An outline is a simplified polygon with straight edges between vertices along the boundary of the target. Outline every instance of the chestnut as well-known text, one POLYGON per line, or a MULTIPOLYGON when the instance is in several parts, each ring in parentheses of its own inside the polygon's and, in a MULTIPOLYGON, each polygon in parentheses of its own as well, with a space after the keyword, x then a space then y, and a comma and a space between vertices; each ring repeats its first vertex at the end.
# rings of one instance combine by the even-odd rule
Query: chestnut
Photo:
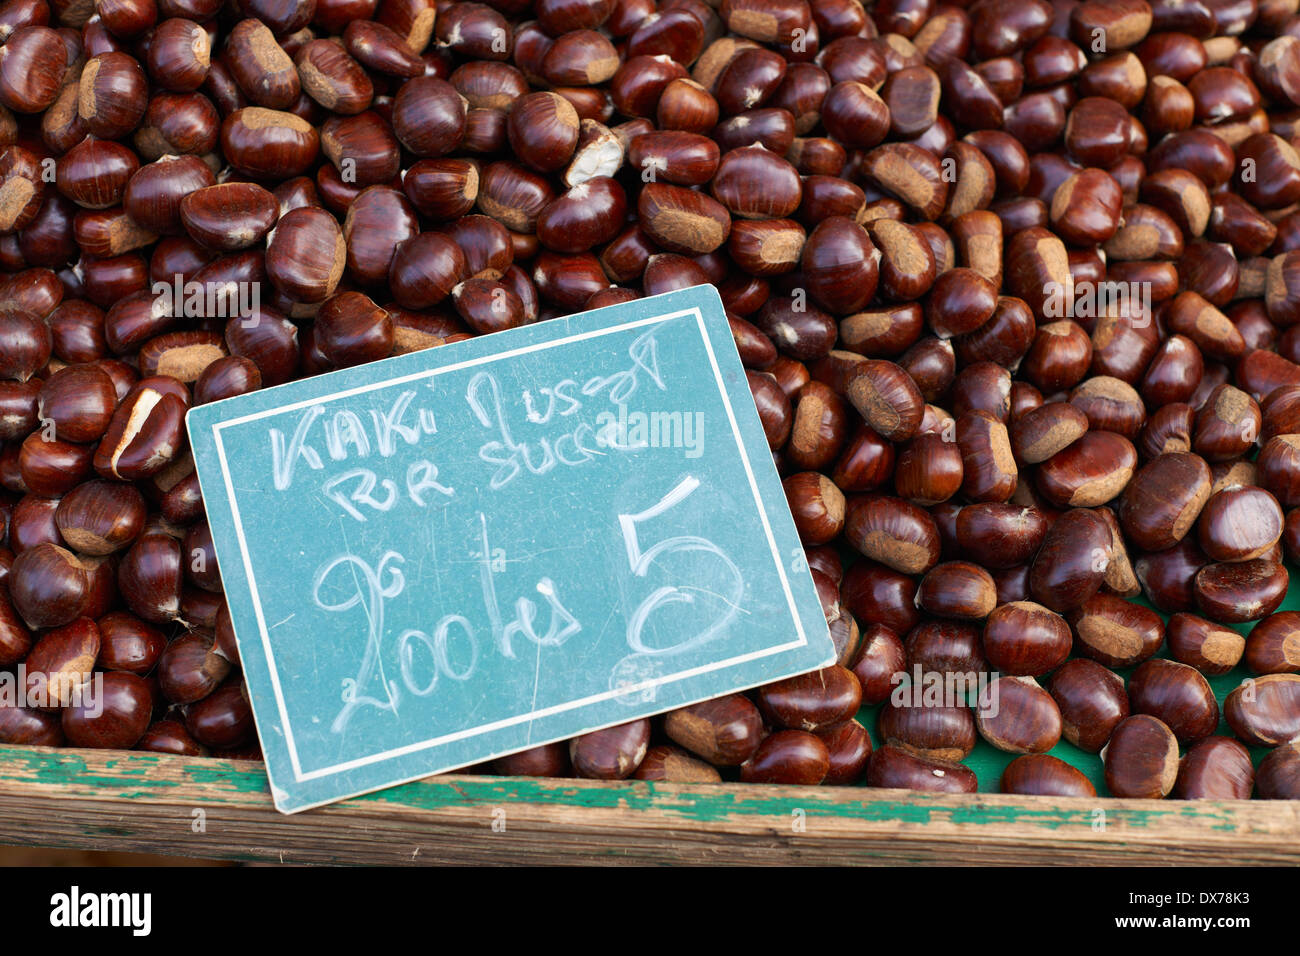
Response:
POLYGON ((81 71, 77 103, 79 116, 90 133, 102 139, 119 139, 134 130, 144 115, 148 102, 148 83, 140 63, 123 52, 107 52, 91 57, 81 71))
MULTIPOLYGON (((722 778, 717 769, 677 747, 662 745, 650 747, 633 777, 638 780, 696 783, 719 783, 722 778)), ((497 772, 507 773, 511 771, 506 768, 497 772)))
POLYGON ((1264 618, 1252 628, 1245 641, 1244 653, 1247 666, 1256 674, 1300 673, 1300 613, 1293 611, 1281 611, 1264 618))
POLYGON ((1249 799, 1255 784, 1255 771, 1248 750, 1237 741, 1227 737, 1209 736, 1193 745, 1182 759, 1173 795, 1181 799, 1201 799, 1234 800, 1249 799))
POLYGON ((915 697, 909 697, 905 694, 901 700, 892 699, 881 709, 879 717, 879 736, 887 745, 899 747, 923 757, 955 763, 968 756, 976 744, 976 727, 969 708, 963 705, 949 705, 920 703, 918 691, 914 691, 915 697))
POLYGON ((1187 665, 1162 659, 1146 661, 1135 670, 1129 681, 1129 693, 1134 713, 1150 714, 1161 719, 1182 743, 1192 743, 1212 733, 1219 723, 1218 706, 1208 681, 1195 669, 1187 665))
POLYGON ((723 205, 711 197, 682 187, 652 181, 642 188, 637 202, 637 215, 644 233, 666 251, 690 255, 709 253, 721 247, 727 240, 731 226, 731 217, 723 205))
POLYGON ((1143 551, 1163 551, 1176 545, 1193 527, 1210 496, 1211 474, 1203 458, 1187 453, 1161 454, 1139 469, 1121 495, 1118 513, 1121 525, 1131 541, 1143 551))
POLYGON ((907 633, 904 644, 909 671, 914 672, 919 667, 922 673, 936 673, 946 675, 976 676, 989 670, 980 642, 980 631, 977 626, 964 622, 937 620, 923 621, 907 633))
POLYGON ((563 253, 580 253, 613 239, 622 227, 627 205, 623 187, 610 177, 594 177, 585 180, 546 204, 536 216, 535 227, 538 239, 547 248, 563 253))
POLYGON ((185 727, 194 739, 201 744, 214 749, 233 749, 242 746, 253 738, 255 731, 252 713, 245 688, 241 681, 233 680, 218 688, 204 698, 188 706, 185 715, 185 727))
POLYGON ((1211 676, 1225 674, 1237 665, 1247 648, 1247 640, 1237 631, 1187 612, 1178 612, 1168 619, 1166 630, 1170 654, 1177 662, 1194 667, 1202 673, 1211 676))
POLYGON ((997 604, 996 588, 992 576, 978 565, 964 561, 953 561, 939 564, 929 570, 922 579, 917 589, 916 602, 920 609, 937 617, 971 620, 982 620, 990 616, 997 604))
POLYGON ((134 748, 141 751, 173 754, 181 756, 207 756, 209 751, 194 740, 181 722, 169 719, 163 719, 150 724, 134 748))
POLYGON ((96 621, 100 634, 100 647, 96 665, 107 671, 123 671, 143 676, 148 675, 153 669, 167 644, 167 639, 161 630, 153 627, 129 612, 114 611, 103 616, 96 621))
POLYGON ((756 695, 758 706, 773 724, 793 729, 812 731, 824 730, 852 717, 861 706, 861 688, 854 673, 842 667, 834 665, 821 670, 789 678, 759 687, 756 695))
POLYGON ((1145 594, 1155 607, 1168 613, 1190 611, 1196 606, 1194 590, 1195 575, 1208 561, 1190 536, 1176 545, 1166 550, 1142 555, 1134 563, 1134 570, 1145 594))
POLYGON ((779 730, 764 738, 751 757, 740 766, 740 780, 745 783, 779 783, 813 785, 820 784, 830 771, 830 753, 822 739, 813 734, 799 730, 779 730))
POLYGON ((101 681, 100 698, 91 706, 84 702, 75 702, 63 709, 62 726, 68 742, 76 747, 119 749, 132 749, 148 728, 153 709, 153 697, 147 682, 137 675, 119 671, 110 671, 98 676, 97 680, 101 681))
POLYGON ((1114 796, 1154 799, 1166 798, 1173 790, 1179 772, 1179 756, 1178 743, 1172 731, 1160 720, 1150 715, 1136 714, 1122 720, 1114 730, 1103 754, 1107 787, 1114 796))
POLYGON ((1102 519, 1088 509, 1076 508, 1064 513, 1049 529, 1031 566, 1029 584, 1035 600, 1060 614, 1080 607, 1100 589, 1111 555, 1111 532, 1102 519))
POLYGON ((1282 564, 1270 557, 1227 563, 1210 564, 1197 571, 1194 581, 1194 596, 1196 605, 1204 615, 1214 621, 1227 624, 1244 623, 1266 617, 1278 608, 1285 596, 1289 580, 1288 572, 1282 564))
POLYGON ((665 715, 664 730, 671 740, 716 766, 739 766, 753 755, 763 737, 762 717, 755 705, 742 695, 732 694, 674 710, 665 715))
POLYGON ((390 315, 361 292, 348 291, 330 297, 318 311, 314 328, 316 344, 328 361, 339 367, 356 365, 386 357, 392 351, 395 333, 390 315))
MULTIPOLYGON (((507 118, 507 133, 513 153, 526 165, 545 173, 556 171, 568 163, 577 146, 580 132, 580 121, 577 112, 566 99, 552 92, 529 93, 512 105, 507 118)), ((403 89, 417 81, 412 79, 403 89)), ((413 152, 420 152, 409 145, 413 152)))
POLYGON ((895 487, 900 495, 922 506, 937 504, 950 498, 960 490, 964 472, 960 447, 936 434, 922 434, 917 436, 904 447, 898 458, 895 473, 895 487))
POLYGON ((905 440, 913 436, 919 427, 923 411, 924 401, 914 381, 900 366, 887 360, 867 360, 858 364, 846 385, 846 396, 870 426, 882 436, 893 441, 905 440))
POLYGON ((1031 677, 1001 676, 981 691, 978 705, 975 709, 975 724, 981 736, 997 749, 1014 753, 1042 753, 1055 746, 1064 731, 1062 715, 1052 696, 1031 677))
POLYGON ((1051 693, 1060 710, 1062 718, 1062 734, 1066 740, 1084 750, 1096 753, 1105 745, 1115 727, 1130 714, 1130 705, 1122 679, 1112 671, 1091 660, 1079 658, 1068 661, 1053 674, 1051 680, 1051 693))
POLYGON ((100 634, 94 620, 83 617, 47 632, 36 643, 26 660, 25 699, 30 705, 43 710, 51 710, 85 704, 93 708, 98 701, 85 699, 96 692, 88 686, 93 679, 92 669, 100 648, 100 634))
POLYGON ((53 341, 49 326, 39 317, 13 308, 0 309, 0 357, 0 374, 23 383, 48 362, 52 349, 53 341))
POLYGON ((144 620, 157 624, 168 623, 180 617, 180 596, 183 574, 182 556, 179 541, 165 534, 145 533, 135 541, 124 556, 118 569, 118 589, 130 609, 144 620))
POLYGON ((902 642, 894 632, 884 625, 868 624, 863 631, 861 652, 852 669, 860 684, 863 705, 870 706, 880 703, 888 697, 897 683, 895 676, 905 671, 906 657, 902 642))
POLYGON ((1077 637, 1078 650, 1086 656, 1112 667, 1129 667, 1146 660, 1154 655, 1164 640, 1164 626, 1158 615, 1149 609, 1109 594, 1099 593, 1084 601, 1070 613, 1069 619, 1077 637))
POLYGON ((1028 601, 1016 601, 999 605, 987 618, 983 632, 983 648, 989 663, 993 668, 1008 675, 1037 677, 1052 671, 1065 662, 1073 645, 1071 631, 1065 619, 1041 605, 1028 601))
POLYGON ((1273 674, 1247 680, 1224 699, 1223 711, 1225 720, 1239 739, 1250 746, 1274 746, 1295 740, 1300 733, 1300 709, 1296 706, 1300 698, 1300 675, 1286 674, 1273 674))
POLYGON ((830 769, 823 781, 823 785, 834 786, 851 785, 857 783, 865 773, 873 748, 870 733, 856 720, 849 720, 817 734, 827 746, 830 760, 830 769))
POLYGON ((220 130, 221 151, 235 169, 251 177, 265 179, 279 179, 300 175, 310 168, 320 151, 320 138, 316 128, 296 114, 255 106, 235 110, 225 117, 220 130))
POLYGON ((817 472, 803 472, 784 479, 783 486, 801 540, 806 544, 822 544, 834 540, 843 528, 845 517, 845 500, 843 494, 830 478, 817 472))
MULTIPOLYGON (((95 453, 93 463, 96 470, 103 478, 133 480, 156 474, 170 463, 181 447, 186 404, 176 393, 156 387, 160 382, 147 380, 136 385, 119 404, 95 453)), ((230 320, 238 324, 238 318, 230 320)))
POLYGON ((117 398, 113 383, 107 374, 94 364, 78 364, 62 368, 47 378, 38 395, 38 418, 54 423, 51 437, 57 437, 67 441, 81 443, 97 441, 107 429, 117 404, 117 398))
POLYGON ((133 486, 96 480, 80 484, 61 499, 54 515, 62 539, 79 553, 97 556, 110 554, 128 546, 142 531, 146 516, 146 504, 140 492, 133 486))
POLYGON ((1255 781, 1257 796, 1263 799, 1281 799, 1294 800, 1300 798, 1300 743, 1292 742, 1278 747, 1267 754, 1258 766, 1255 781))
POLYGON ((649 720, 643 719, 578 736, 569 742, 570 758, 576 776, 602 779, 624 779, 632 775, 644 759, 649 746, 650 724, 649 720))
POLYGON ((1050 503, 1059 507, 1094 507, 1105 504, 1120 495, 1129 484, 1137 463, 1136 449, 1127 438, 1109 431, 1089 430, 1064 449, 1041 463, 1036 474, 1036 486, 1050 503))
MULTIPOLYGON (((19 663, 26 657, 32 646, 33 640, 32 634, 18 615, 10 600, 6 591, 0 589, 0 666, 8 666, 19 663)), ((12 555, 7 560, 12 563, 12 555)))
POLYGON ((68 64, 68 51, 61 36, 53 29, 43 25, 31 24, 18 27, 7 37, 0 60, 0 103, 18 113, 38 113, 53 104, 61 89, 68 64))
POLYGON ((963 764, 946 762, 923 757, 894 746, 883 746, 874 751, 868 766, 866 782, 870 787, 952 793, 975 793, 977 789, 976 774, 963 764))
POLYGON ((204 698, 217 688, 229 673, 231 668, 230 662, 216 651, 213 636, 199 632, 189 632, 173 640, 163 651, 158 661, 157 672, 161 692, 168 701, 177 704, 188 704, 204 698))
POLYGON ((174 17, 160 23, 150 38, 147 60, 148 71, 155 83, 169 90, 181 93, 191 92, 198 89, 206 78, 210 65, 210 40, 206 30, 193 20, 174 17))
POLYGON ((1009 500, 1016 486, 1019 474, 1011 448, 1006 425, 987 411, 977 409, 963 413, 957 419, 955 429, 957 443, 961 449, 963 464, 962 494, 968 499, 977 502, 1003 502, 1009 500))
POLYGON ((90 593, 91 584, 87 565, 70 551, 53 543, 43 542, 18 553, 14 559, 6 581, 13 606, 30 628, 55 628, 70 624, 78 617, 90 593))
POLYGON ((922 574, 938 563, 940 545, 937 527, 932 517, 922 509, 901 499, 874 496, 850 501, 845 522, 845 533, 849 542, 864 555, 904 574, 922 574))
POLYGON ((1274 496, 1260 487, 1227 488, 1212 495, 1206 503, 1198 519, 1198 538, 1202 551, 1213 561, 1244 561, 1263 556, 1277 544, 1282 532, 1283 518, 1281 508, 1274 496))
POLYGON ((30 746, 60 746, 65 742, 59 713, 21 707, 6 702, 0 704, 0 742, 11 745, 30 746))
POLYGON ((1003 793, 1036 796, 1079 797, 1096 797, 1096 791, 1090 780, 1079 770, 1059 758, 1046 754, 1025 754, 1010 762, 1002 774, 1000 788, 1003 793))
POLYGON ((1039 550, 1049 526, 1048 518, 1037 508, 1003 502, 978 502, 963 507, 957 515, 956 528, 957 542, 963 553, 984 567, 991 569, 1005 569, 1029 562, 1039 550))

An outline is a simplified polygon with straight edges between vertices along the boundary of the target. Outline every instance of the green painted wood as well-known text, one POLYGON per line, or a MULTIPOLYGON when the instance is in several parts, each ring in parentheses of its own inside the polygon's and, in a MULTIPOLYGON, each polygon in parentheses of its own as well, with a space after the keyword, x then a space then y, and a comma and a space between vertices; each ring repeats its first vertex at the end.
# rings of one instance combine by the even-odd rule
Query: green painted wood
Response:
POLYGON ((1198 802, 1054 799, 996 795, 944 795, 852 788, 664 784, 647 782, 440 776, 365 795, 287 818, 274 810, 264 768, 258 763, 134 753, 0 747, 0 842, 161 852, 232 859, 346 863, 484 862, 1016 863, 1300 863, 1300 807, 1287 801, 1198 802), (190 820, 201 809, 207 824, 203 833, 191 833, 190 820), (499 818, 513 837, 507 840, 492 828, 499 818))

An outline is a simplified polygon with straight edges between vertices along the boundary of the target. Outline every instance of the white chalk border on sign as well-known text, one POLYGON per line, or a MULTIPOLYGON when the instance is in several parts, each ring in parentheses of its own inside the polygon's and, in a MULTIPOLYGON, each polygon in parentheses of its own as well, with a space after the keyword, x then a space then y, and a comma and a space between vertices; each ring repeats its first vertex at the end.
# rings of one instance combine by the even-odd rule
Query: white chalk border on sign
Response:
MULTIPOLYGON (((318 798, 295 799, 299 784, 318 781, 508 727, 777 655, 802 652, 759 678, 671 704, 630 709, 621 720, 600 722, 585 729, 592 730, 829 665, 836 657, 808 569, 788 569, 782 556, 801 546, 765 443, 758 473, 751 457, 755 433, 761 438, 764 432, 746 388, 739 410, 726 385, 715 346, 724 335, 730 353, 724 358, 741 367, 716 288, 702 286, 409 354, 268 389, 189 410, 187 423, 227 593, 247 594, 255 621, 255 634, 240 626, 233 601, 231 612, 277 809, 292 813, 464 766, 463 760, 318 798), (581 342, 686 318, 692 316, 713 372, 713 382, 725 411, 790 614, 794 640, 650 679, 643 682, 327 766, 304 769, 294 739, 292 723, 270 639, 238 501, 236 478, 221 435, 226 430, 316 405, 581 342), (284 787, 276 758, 281 733, 292 783, 284 787), (214 506, 229 512, 229 529, 212 520, 214 506), (269 695, 258 693, 259 667, 265 667, 269 695), (327 379, 339 379, 336 391, 316 392, 327 379), (478 353, 431 368, 428 362, 467 354, 478 353), (227 530, 233 535, 234 553, 223 545, 227 530), (272 405, 237 415, 239 406, 272 405), (749 418, 746 437, 740 418, 749 418), (382 370, 391 374, 367 382, 382 370), (711 336, 706 314, 716 325, 711 336), (683 297, 695 301, 681 308, 683 297)), ((575 735, 571 733, 481 755, 474 764, 575 735)))

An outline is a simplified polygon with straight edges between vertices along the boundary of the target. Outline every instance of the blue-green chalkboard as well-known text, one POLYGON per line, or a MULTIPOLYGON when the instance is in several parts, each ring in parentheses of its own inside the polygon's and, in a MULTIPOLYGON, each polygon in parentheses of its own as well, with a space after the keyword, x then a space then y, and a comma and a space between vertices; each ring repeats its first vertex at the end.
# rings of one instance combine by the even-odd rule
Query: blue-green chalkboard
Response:
POLYGON ((835 657, 823 615, 717 292, 710 286, 675 292, 348 369, 194 408, 188 415, 189 432, 240 654, 277 807, 289 813, 825 666, 835 657))

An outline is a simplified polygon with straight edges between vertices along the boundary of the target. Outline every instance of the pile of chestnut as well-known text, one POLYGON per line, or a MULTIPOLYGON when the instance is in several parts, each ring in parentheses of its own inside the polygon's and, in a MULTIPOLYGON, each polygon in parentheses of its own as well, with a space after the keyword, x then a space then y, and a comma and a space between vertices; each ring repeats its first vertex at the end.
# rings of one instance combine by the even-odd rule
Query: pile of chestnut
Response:
POLYGON ((187 408, 298 378, 704 282, 718 287, 835 642, 838 662, 824 670, 497 760, 481 772, 670 780, 849 784, 965 792, 978 786, 964 760, 980 740, 1014 755, 1000 786, 1020 794, 1094 795, 1087 776, 1049 753, 1060 741, 1103 756, 1108 792, 1121 797, 1300 798, 1300 612, 1279 611, 1300 546, 1300 154, 1300 14, 1297 0, 494 0, 0 0, 0 670, 51 689, 43 707, 0 703, 0 742, 258 757, 256 736, 184 427, 187 408), (896 689, 974 674, 997 707, 960 695, 898 697, 896 689), (158 289, 258 290, 251 318, 158 289), (102 714, 73 693, 89 678, 103 681, 102 714), (1219 705, 1207 676, 1241 682, 1219 705), (856 715, 879 704, 875 741, 856 715))

